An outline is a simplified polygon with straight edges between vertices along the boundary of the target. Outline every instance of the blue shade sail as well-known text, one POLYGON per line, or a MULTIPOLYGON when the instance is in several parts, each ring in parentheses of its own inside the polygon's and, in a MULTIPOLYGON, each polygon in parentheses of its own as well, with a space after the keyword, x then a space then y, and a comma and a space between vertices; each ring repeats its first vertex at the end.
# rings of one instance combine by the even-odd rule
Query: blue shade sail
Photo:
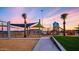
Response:
MULTIPOLYGON (((9 24, 11 25, 21 27, 25 27, 25 25, 25 24, 9 24)), ((29 27, 33 25, 33 24, 37 24, 35 23, 28 23, 30 24, 26 24, 26 28, 27 27, 29 27)))

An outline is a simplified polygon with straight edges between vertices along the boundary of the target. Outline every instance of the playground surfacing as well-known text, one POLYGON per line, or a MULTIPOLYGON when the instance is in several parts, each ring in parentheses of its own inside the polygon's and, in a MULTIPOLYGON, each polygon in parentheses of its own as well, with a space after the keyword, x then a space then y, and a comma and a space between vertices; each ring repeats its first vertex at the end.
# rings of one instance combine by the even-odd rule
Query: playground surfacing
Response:
POLYGON ((0 39, 0 51, 31 51, 38 41, 40 39, 17 39, 19 40, 15 39, 9 40, 11 39, 7 40, 8 39, 4 40, 0 39))

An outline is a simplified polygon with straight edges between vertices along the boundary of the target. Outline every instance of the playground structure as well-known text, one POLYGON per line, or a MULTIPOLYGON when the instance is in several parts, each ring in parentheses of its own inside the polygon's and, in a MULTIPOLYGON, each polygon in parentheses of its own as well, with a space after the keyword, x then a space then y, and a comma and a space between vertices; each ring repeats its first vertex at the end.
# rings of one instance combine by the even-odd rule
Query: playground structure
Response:
POLYGON ((61 28, 58 22, 54 22, 53 25, 53 32, 52 30, 53 34, 54 35, 58 35, 63 34, 63 28, 61 28))
MULTIPOLYGON (((63 30, 64 32, 63 28, 61 28, 58 22, 54 22, 53 25, 53 32, 52 30, 54 36, 55 35, 63 35, 63 30)), ((77 36, 78 36, 78 29, 76 30, 66 30, 65 33, 67 36, 70 35, 74 36, 72 35, 77 36)), ((76 28, 78 28, 77 26, 76 28)))
POLYGON ((58 35, 59 33, 59 23, 58 22, 54 22, 53 25, 53 30, 54 34, 58 35))

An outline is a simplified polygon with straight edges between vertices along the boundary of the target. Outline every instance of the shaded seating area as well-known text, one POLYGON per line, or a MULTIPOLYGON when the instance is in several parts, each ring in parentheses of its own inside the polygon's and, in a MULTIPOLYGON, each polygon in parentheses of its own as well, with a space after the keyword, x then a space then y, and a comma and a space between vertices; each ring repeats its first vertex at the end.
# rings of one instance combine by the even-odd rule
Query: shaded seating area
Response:
MULTIPOLYGON (((12 38, 16 37, 20 37, 18 38, 23 37, 24 33, 23 34, 24 31, 23 30, 19 31, 14 31, 10 29, 12 28, 24 28, 24 26, 27 26, 25 27, 30 29, 30 25, 31 26, 37 23, 38 22, 33 23, 29 23, 25 25, 25 24, 13 24, 9 22, 0 21, 1 22, 0 27, 1 28, 2 28, 0 31, 0 38, 1 38, 14 37, 12 38), (4 27, 5 27, 5 28, 4 29, 4 27), (5 29, 6 29, 6 30, 5 31, 5 29)), ((30 31, 28 30, 26 30, 26 32, 30 31)), ((18 30, 19 29, 17 29, 17 30, 18 30)), ((27 34, 28 33, 26 33, 26 34, 27 34)))
POLYGON ((34 26, 31 28, 36 28, 35 31, 36 29, 35 33, 40 34, 42 34, 43 30, 40 30, 44 28, 43 24, 42 26, 39 18, 39 22, 34 26))
POLYGON ((40 21, 40 20, 39 18, 39 22, 30 23, 24 24, 18 24, 10 23, 10 21, 6 22, 4 21, 0 21, 1 22, 0 27, 2 28, 0 32, 0 38, 24 38, 24 28, 26 25, 26 33, 27 37, 40 37, 38 36, 43 34, 43 30, 41 30, 45 27, 43 26, 42 25, 40 21), (16 30, 11 30, 13 29, 18 29, 16 30), (23 30, 18 30, 21 29, 23 30), (5 29, 6 29, 6 30, 5 31, 5 29))

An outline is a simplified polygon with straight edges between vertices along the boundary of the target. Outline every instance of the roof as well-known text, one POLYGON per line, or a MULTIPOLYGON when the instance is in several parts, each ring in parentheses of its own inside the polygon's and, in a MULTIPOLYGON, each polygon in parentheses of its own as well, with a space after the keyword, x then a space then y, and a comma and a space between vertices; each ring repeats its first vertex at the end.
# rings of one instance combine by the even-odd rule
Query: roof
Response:
POLYGON ((34 26, 32 27, 37 28, 45 28, 41 25, 40 20, 39 18, 39 22, 34 26))
MULTIPOLYGON (((9 24, 11 25, 20 27, 24 27, 25 25, 25 24, 9 24)), ((33 25, 34 24, 36 23, 28 23, 30 24, 26 24, 26 28, 27 27, 29 27, 33 25)))

